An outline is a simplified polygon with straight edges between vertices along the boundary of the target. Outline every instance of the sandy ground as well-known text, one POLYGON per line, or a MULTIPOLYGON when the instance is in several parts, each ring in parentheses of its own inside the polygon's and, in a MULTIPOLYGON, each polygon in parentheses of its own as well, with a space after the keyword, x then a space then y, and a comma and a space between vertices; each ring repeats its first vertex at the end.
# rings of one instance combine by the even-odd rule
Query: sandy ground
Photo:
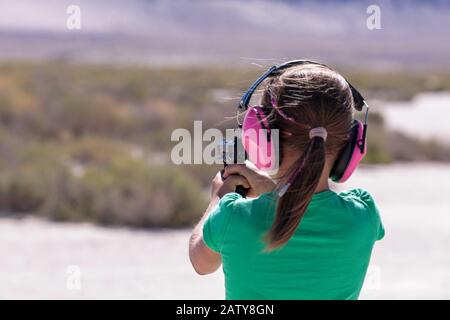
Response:
MULTIPOLYGON (((195 275, 188 261, 187 250, 189 230, 138 231, 125 229, 110 229, 82 224, 58 224, 29 218, 21 220, 2 218, 0 222, 0 298, 108 299, 112 298, 129 299, 221 299, 224 295, 222 272, 203 277, 195 275)), ((362 168, 346 187, 357 185, 370 190, 379 204, 386 230, 386 237, 376 245, 368 275, 361 295, 361 299, 440 298, 450 298, 450 196, 450 166, 429 164, 362 168)))

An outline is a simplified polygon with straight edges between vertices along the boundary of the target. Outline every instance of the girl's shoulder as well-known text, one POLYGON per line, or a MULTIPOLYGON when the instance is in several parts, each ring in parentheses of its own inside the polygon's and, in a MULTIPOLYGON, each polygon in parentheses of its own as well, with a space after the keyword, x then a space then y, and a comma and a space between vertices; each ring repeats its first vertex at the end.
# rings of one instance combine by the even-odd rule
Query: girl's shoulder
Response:
POLYGON ((229 193, 223 196, 218 205, 223 206, 230 208, 232 207, 238 209, 243 210, 252 208, 253 209, 260 206, 266 208, 272 206, 276 202, 277 198, 274 192, 270 192, 264 193, 257 197, 253 198, 245 198, 239 194, 232 192, 234 193, 229 193))
POLYGON ((203 226, 203 238, 207 246, 213 250, 220 253, 227 234, 228 233, 233 232, 236 226, 240 227, 244 225, 248 225, 249 221, 257 222, 255 215, 261 208, 265 208, 267 210, 269 200, 267 195, 262 195, 257 198, 244 198, 235 192, 224 195, 208 216, 203 226))
POLYGON ((238 221, 247 222, 254 220, 259 220, 274 214, 271 212, 275 210, 277 198, 275 193, 273 192, 264 193, 257 197, 253 198, 246 198, 237 193, 233 192, 227 194, 222 197, 217 206, 215 214, 222 217, 220 218, 222 219, 230 221, 231 217, 237 223, 238 221))
POLYGON ((381 239, 384 235, 384 228, 381 220, 380 213, 378 207, 374 198, 367 190, 360 188, 356 188, 340 192, 338 195, 343 202, 347 204, 349 208, 363 216, 367 217, 376 227, 377 231, 377 240, 381 239))
POLYGON ((338 193, 338 196, 345 201, 351 203, 355 204, 356 207, 362 206, 371 211, 378 211, 375 200, 371 194, 366 190, 361 188, 355 188, 338 193))

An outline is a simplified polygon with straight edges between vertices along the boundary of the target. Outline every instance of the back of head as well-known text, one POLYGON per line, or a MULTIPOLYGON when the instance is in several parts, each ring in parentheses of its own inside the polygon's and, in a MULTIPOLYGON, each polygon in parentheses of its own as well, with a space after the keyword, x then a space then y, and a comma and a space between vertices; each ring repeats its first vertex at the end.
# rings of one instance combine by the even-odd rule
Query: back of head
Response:
POLYGON ((339 153, 349 138, 353 116, 353 101, 352 92, 348 83, 340 74, 322 65, 306 64, 282 70, 268 79, 262 97, 262 106, 270 111, 269 120, 274 128, 280 128, 280 144, 281 164, 287 151, 293 153, 297 159, 280 180, 281 186, 289 180, 290 186, 278 201, 276 218, 267 236, 268 249, 273 249, 284 245, 292 236, 299 225, 317 187, 327 159, 332 162, 339 153), (327 138, 317 136, 310 138, 310 129, 321 127, 326 128, 327 138), (274 108, 280 109, 278 113, 274 108))

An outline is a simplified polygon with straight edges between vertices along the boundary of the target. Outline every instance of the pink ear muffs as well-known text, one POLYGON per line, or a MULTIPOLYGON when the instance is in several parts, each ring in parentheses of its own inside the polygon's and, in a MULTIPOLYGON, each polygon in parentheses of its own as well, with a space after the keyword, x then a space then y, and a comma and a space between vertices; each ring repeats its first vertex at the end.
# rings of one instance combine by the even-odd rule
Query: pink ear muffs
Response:
MULTIPOLYGON (((261 107, 250 107, 249 105, 252 95, 261 83, 275 73, 295 65, 310 64, 314 64, 324 66, 328 68, 326 65, 313 61, 305 60, 292 60, 273 66, 261 75, 247 90, 240 100, 238 107, 239 110, 247 110, 242 125, 242 143, 248 155, 248 159, 255 164, 261 170, 270 169, 276 165, 276 154, 274 148, 274 144, 271 138, 270 125, 265 112, 261 107), (258 134, 265 132, 260 129, 265 129, 266 134, 258 134)), ((355 109, 361 111, 366 106, 366 112, 364 124, 358 120, 354 120, 348 142, 346 143, 331 170, 330 177, 333 181, 341 183, 346 181, 352 174, 365 155, 367 150, 366 143, 366 135, 368 123, 368 116, 369 108, 360 92, 347 81, 352 92, 355 109)), ((290 119, 282 110, 277 107, 274 100, 272 100, 272 106, 279 115, 288 120, 290 119)))
POLYGON ((346 145, 343 148, 339 156, 336 160, 330 174, 331 179, 335 182, 342 183, 348 180, 355 170, 358 165, 364 157, 367 151, 364 130, 365 132, 364 126, 362 122, 358 120, 354 120, 351 131, 350 138, 346 145))
MULTIPOLYGON (((256 106, 249 108, 246 112, 242 125, 242 142, 250 161, 260 170, 272 170, 276 162, 274 146, 271 139, 270 125, 267 116, 261 107, 256 106)), ((366 154, 367 150, 364 133, 364 126, 362 122, 358 120, 354 120, 351 130, 350 137, 348 141, 337 158, 330 174, 330 178, 335 182, 342 183, 348 180, 366 154)))
POLYGON ((266 115, 262 108, 258 106, 253 106, 247 110, 242 123, 242 143, 249 159, 258 169, 267 171, 273 169, 276 163, 274 145, 272 142, 271 135, 270 125, 266 115))

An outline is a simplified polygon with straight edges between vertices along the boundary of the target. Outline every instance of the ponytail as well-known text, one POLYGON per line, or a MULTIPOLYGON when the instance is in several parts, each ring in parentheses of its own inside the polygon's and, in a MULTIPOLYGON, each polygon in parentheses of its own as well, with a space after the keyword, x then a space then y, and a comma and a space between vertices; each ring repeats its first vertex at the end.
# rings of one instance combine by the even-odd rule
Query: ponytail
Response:
POLYGON ((278 200, 276 216, 272 226, 266 236, 268 244, 267 250, 269 251, 280 247, 287 243, 295 232, 301 221, 317 187, 325 164, 325 150, 326 130, 320 127, 311 129, 310 134, 310 139, 303 153, 290 169, 287 175, 287 182, 278 188, 279 200, 278 200))

